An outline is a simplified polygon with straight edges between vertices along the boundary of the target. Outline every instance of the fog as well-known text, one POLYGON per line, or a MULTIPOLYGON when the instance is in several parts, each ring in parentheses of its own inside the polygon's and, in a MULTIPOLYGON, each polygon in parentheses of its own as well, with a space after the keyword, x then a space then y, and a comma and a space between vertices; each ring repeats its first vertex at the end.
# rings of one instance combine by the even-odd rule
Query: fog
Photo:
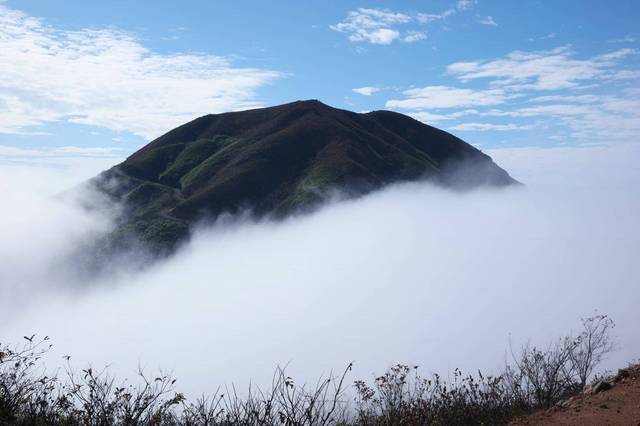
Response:
POLYGON ((110 366, 120 376, 133 376, 139 364, 150 370, 173 370, 178 388, 190 395, 214 391, 219 384, 268 383, 275 366, 289 363, 289 375, 311 382, 321 374, 356 363, 351 378, 370 378, 395 363, 418 365, 426 372, 448 373, 454 369, 496 371, 503 365, 510 339, 516 346, 528 339, 540 345, 578 328, 580 318, 597 312, 609 314, 617 323, 614 333, 619 345, 604 367, 616 369, 639 356, 640 297, 638 249, 640 241, 639 148, 634 145, 547 149, 527 148, 494 150, 488 153, 526 187, 453 193, 424 183, 397 185, 358 200, 334 202, 314 214, 297 217, 279 223, 238 221, 200 229, 191 242, 173 257, 142 272, 118 273, 99 280, 74 282, 69 272, 78 266, 68 257, 80 243, 109 228, 109 211, 91 215, 39 188, 57 181, 62 191, 87 176, 65 169, 0 165, 4 206, 0 211, 0 342, 19 342, 23 334, 49 335, 55 346, 48 362, 58 364, 63 354, 71 354, 74 365, 110 366))

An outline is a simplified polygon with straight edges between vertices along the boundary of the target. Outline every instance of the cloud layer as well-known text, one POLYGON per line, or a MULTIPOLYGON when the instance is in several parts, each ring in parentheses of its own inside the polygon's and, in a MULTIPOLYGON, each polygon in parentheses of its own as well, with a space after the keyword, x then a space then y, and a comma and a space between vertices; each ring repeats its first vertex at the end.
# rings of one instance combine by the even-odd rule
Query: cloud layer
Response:
POLYGON ((256 90, 283 75, 275 71, 235 66, 230 58, 194 53, 160 54, 147 49, 131 34, 114 28, 82 29, 75 31, 59 30, 34 17, 0 4, 0 133, 21 133, 44 123, 62 121, 99 126, 118 131, 126 131, 151 139, 176 126, 203 114, 250 108, 260 104, 256 99, 256 90))
POLYGON ((236 226, 222 225, 202 231, 178 256, 141 274, 126 274, 101 282, 69 282, 55 286, 60 277, 52 273, 47 261, 72 247, 77 235, 94 229, 80 216, 52 213, 44 201, 17 202, 2 211, 2 226, 10 219, 13 238, 1 240, 0 254, 12 253, 11 261, 0 264, 1 302, 21 309, 0 309, 0 336, 15 341, 30 333, 49 334, 56 345, 52 364, 69 352, 77 366, 92 361, 96 367, 109 363, 121 375, 131 376, 139 363, 150 369, 161 367, 175 371, 179 388, 194 396, 234 380, 239 385, 268 382, 274 365, 291 362, 290 373, 299 379, 312 380, 322 373, 355 360, 354 377, 368 378, 395 362, 406 362, 446 374, 453 369, 499 369, 510 334, 517 344, 527 338, 542 344, 578 325, 578 319, 599 310, 614 317, 620 346, 608 365, 616 368, 637 356, 638 293, 636 248, 640 242, 637 224, 640 202, 629 194, 640 182, 635 164, 639 147, 626 146, 555 150, 534 149, 497 151, 490 153, 528 187, 511 190, 452 193, 421 184, 397 186, 359 200, 332 205, 318 213, 279 223, 241 223, 236 226), (18 287, 31 295, 30 303, 19 303, 18 287))

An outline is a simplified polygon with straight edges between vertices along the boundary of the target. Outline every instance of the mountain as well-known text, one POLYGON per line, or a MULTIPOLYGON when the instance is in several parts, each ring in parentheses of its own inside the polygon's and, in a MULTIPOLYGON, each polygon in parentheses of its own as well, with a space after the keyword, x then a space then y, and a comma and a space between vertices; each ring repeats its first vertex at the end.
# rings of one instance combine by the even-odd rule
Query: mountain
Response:
POLYGON ((124 208, 118 227, 111 240, 120 242, 132 235, 146 243, 156 252, 171 251, 176 243, 188 236, 190 226, 197 221, 247 209, 257 216, 283 217, 292 212, 312 209, 318 206, 329 191, 338 190, 350 197, 359 196, 393 183, 425 179, 448 187, 465 188, 483 185, 506 186, 517 182, 487 156, 455 136, 398 113, 387 111, 359 113, 333 108, 315 100, 307 100, 273 107, 203 116, 179 127, 154 140, 121 163, 93 179, 92 185, 124 208))

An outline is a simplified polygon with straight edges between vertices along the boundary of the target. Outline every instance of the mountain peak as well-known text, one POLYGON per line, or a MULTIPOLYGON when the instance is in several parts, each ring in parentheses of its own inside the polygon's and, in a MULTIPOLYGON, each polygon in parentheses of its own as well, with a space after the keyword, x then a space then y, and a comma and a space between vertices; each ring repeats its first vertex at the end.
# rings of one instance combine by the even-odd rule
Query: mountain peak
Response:
POLYGON ((125 207, 121 228, 130 231, 159 250, 169 249, 188 234, 190 225, 203 218, 214 218, 223 213, 234 213, 247 209, 257 216, 270 215, 282 217, 294 211, 311 209, 320 205, 328 191, 338 190, 349 196, 359 196, 396 182, 426 179, 444 186, 471 187, 482 185, 505 186, 516 182, 487 156, 455 136, 398 113, 383 110, 360 114, 331 107, 317 100, 303 100, 277 106, 200 117, 157 138, 118 165, 93 180, 97 188, 125 207), (458 173, 462 167, 466 173, 458 173))
POLYGON ((330 108, 332 107, 330 107, 319 100, 317 99, 309 99, 305 100, 299 100, 292 102, 288 104, 283 104, 283 106, 288 105, 301 105, 318 106, 330 108))

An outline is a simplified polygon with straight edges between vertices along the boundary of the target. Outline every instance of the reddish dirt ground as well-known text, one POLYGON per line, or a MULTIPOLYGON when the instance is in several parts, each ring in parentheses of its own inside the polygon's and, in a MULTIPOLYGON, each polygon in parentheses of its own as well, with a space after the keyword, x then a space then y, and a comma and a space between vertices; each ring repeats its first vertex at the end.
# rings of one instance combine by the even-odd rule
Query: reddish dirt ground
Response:
POLYGON ((510 424, 514 426, 533 425, 571 425, 590 426, 623 425, 640 426, 640 365, 636 365, 619 371, 617 376, 611 378, 607 381, 614 384, 612 388, 595 394, 584 394, 576 396, 549 410, 537 412, 525 417, 517 419, 510 424))

